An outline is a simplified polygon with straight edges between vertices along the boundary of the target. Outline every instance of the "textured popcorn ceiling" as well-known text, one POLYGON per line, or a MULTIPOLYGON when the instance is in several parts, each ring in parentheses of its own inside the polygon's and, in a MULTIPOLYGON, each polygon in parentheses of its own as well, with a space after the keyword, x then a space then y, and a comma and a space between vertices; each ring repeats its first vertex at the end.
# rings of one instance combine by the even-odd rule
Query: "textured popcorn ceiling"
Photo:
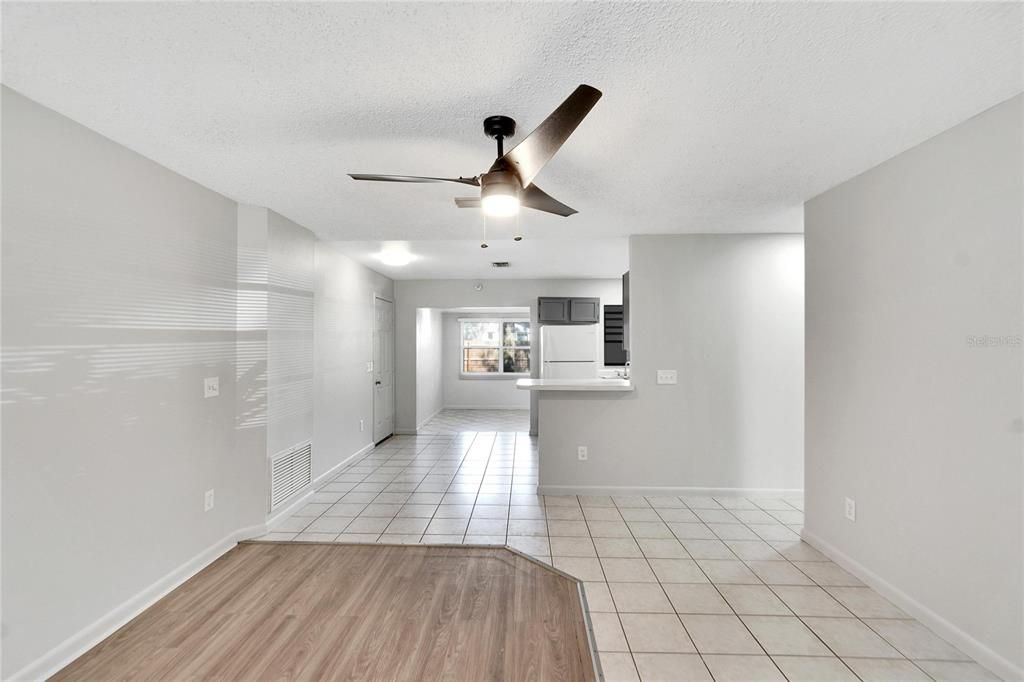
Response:
POLYGON ((1019 92, 1022 88, 1022 5, 981 3, 694 4, 562 3, 429 3, 3 4, 3 83, 210 188, 243 202, 269 206, 330 239, 372 242, 387 239, 477 241, 484 222, 477 211, 455 209, 450 199, 473 191, 459 186, 355 183, 346 172, 469 176, 484 171, 493 158, 493 143, 482 135, 481 119, 497 112, 515 117, 525 134, 582 81, 600 88, 606 95, 536 183, 581 213, 566 219, 525 211, 520 222, 525 255, 543 247, 543 240, 606 237, 620 249, 630 233, 801 231, 803 201, 1019 92))

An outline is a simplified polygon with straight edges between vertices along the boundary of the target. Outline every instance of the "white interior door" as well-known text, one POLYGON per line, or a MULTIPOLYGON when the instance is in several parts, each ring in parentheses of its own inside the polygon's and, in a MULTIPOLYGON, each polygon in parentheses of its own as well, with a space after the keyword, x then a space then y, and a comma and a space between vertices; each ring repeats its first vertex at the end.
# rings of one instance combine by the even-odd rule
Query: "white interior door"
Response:
POLYGON ((381 298, 375 298, 374 312, 375 318, 373 337, 374 401, 373 430, 373 440, 376 444, 394 433, 394 311, 392 302, 381 298))

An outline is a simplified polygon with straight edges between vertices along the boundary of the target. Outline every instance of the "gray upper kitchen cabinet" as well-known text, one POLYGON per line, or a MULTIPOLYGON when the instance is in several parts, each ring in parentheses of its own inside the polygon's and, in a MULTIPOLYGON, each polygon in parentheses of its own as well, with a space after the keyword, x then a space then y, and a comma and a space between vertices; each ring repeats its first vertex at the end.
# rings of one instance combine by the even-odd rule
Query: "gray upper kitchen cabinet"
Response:
POLYGON ((570 311, 569 298, 540 297, 538 300, 538 322, 554 324, 563 323, 561 324, 569 323, 570 317, 570 311))
POLYGON ((538 321, 547 324, 597 324, 600 319, 600 298, 581 298, 539 297, 538 302, 538 321))
POLYGON ((600 300, 597 298, 572 298, 570 301, 570 321, 577 323, 598 323, 600 318, 600 300))

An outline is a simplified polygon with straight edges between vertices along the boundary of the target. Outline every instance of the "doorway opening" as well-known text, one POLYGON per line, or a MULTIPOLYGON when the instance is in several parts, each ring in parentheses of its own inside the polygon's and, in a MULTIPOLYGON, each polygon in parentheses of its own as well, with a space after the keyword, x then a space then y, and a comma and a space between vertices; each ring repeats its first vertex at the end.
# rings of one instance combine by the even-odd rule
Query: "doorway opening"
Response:
POLYGON ((531 377, 534 368, 533 333, 529 306, 528 307, 418 308, 416 318, 416 413, 417 433, 434 434, 469 432, 528 432, 530 428, 531 393, 516 389, 516 379, 531 377))

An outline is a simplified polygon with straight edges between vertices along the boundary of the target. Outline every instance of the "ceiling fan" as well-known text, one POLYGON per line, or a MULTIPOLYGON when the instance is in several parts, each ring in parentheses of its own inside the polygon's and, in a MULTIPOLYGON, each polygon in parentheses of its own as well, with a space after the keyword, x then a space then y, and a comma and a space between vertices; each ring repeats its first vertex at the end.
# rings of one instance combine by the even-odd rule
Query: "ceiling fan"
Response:
POLYGON ((461 208, 482 208, 486 215, 501 217, 515 215, 521 206, 565 217, 578 212, 553 198, 534 184, 534 179, 547 162, 553 157, 602 96, 600 91, 583 83, 522 141, 506 153, 504 149, 504 139, 514 135, 516 124, 512 118, 499 115, 486 117, 484 121, 484 133, 497 141, 497 158, 486 173, 470 177, 447 178, 397 175, 349 174, 355 180, 413 183, 429 183, 452 182, 481 188, 479 197, 455 197, 455 204, 461 208))

